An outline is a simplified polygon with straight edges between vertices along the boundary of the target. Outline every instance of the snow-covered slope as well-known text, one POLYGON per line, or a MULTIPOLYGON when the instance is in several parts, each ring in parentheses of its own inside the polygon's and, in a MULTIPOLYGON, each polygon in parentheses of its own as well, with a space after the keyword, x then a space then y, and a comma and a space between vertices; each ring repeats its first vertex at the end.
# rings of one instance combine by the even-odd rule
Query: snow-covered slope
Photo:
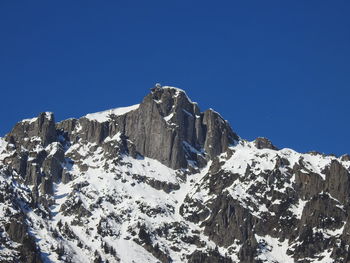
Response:
POLYGON ((109 117, 112 115, 120 116, 133 110, 136 110, 139 106, 139 104, 137 104, 132 106, 126 107, 122 107, 95 113, 87 114, 85 117, 90 120, 95 120, 99 122, 104 122, 108 121, 109 117))
POLYGON ((350 195, 350 156, 335 157, 314 153, 301 154, 289 149, 278 149, 264 137, 249 142, 238 137, 220 115, 211 110, 202 113, 181 89, 158 86, 138 105, 87 115, 79 119, 70 119, 56 124, 52 114, 44 113, 35 118, 18 123, 10 133, 0 140, 0 262, 194 262, 348 262, 350 239, 349 199, 350 195))

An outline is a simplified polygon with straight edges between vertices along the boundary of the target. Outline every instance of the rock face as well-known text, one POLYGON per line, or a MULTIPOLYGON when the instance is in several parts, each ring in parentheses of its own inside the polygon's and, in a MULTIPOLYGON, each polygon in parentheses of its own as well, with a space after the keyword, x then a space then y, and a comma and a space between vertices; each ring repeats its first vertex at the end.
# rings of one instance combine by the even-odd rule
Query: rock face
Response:
POLYGON ((302 154, 288 149, 278 149, 266 138, 258 138, 252 142, 241 139, 218 113, 211 109, 201 112, 198 106, 180 89, 157 85, 138 105, 90 114, 78 119, 70 119, 55 123, 53 113, 42 113, 38 117, 17 123, 11 132, 0 140, 0 262, 199 262, 229 263, 234 262, 350 262, 350 159, 347 154, 339 158, 314 152, 302 154))
POLYGON ((203 166, 206 162, 224 151, 238 140, 238 136, 234 133, 229 125, 219 114, 212 110, 208 110, 203 113, 201 113, 197 104, 192 102, 187 96, 185 92, 179 89, 168 87, 156 87, 147 95, 139 106, 133 110, 121 115, 115 115, 111 114, 109 119, 101 122, 97 119, 82 118, 78 120, 72 119, 59 123, 58 128, 67 133, 71 142, 80 138, 89 142, 101 143, 108 137, 113 137, 119 132, 123 134, 135 144, 135 150, 142 155, 155 159, 168 166, 174 169, 183 168, 187 168, 189 164, 188 160, 196 162, 199 166, 203 166), (75 132, 79 126, 79 132, 75 132))
POLYGON ((136 149, 143 155, 160 161, 164 164, 175 169, 188 167, 188 158, 198 162, 200 158, 210 159, 227 150, 228 146, 238 140, 238 136, 234 133, 226 121, 218 114, 211 110, 201 113, 196 103, 191 102, 183 91, 177 89, 167 88, 155 88, 143 101, 138 109, 130 114, 126 117, 125 134, 136 144, 136 149), (201 156, 204 151, 207 155, 201 156))
POLYGON ((260 137, 258 138, 254 141, 255 145, 256 148, 261 149, 267 149, 278 150, 278 148, 274 146, 270 140, 266 138, 260 137))
MULTIPOLYGON (((22 221, 17 220, 19 219, 15 219, 9 223, 6 227, 6 230, 10 238, 14 241, 21 244, 19 248, 20 255, 19 260, 20 258, 20 262, 31 263, 40 263, 42 262, 40 254, 36 246, 35 241, 33 237, 29 235, 28 230, 26 224, 22 221)), ((25 220, 22 217, 21 220, 25 220)))
POLYGON ((6 140, 16 146, 22 146, 26 148, 28 147, 30 148, 34 145, 37 140, 41 141, 43 146, 46 146, 52 142, 56 140, 56 131, 54 117, 52 113, 45 112, 47 113, 42 113, 36 118, 29 120, 25 120, 16 124, 12 131, 6 136, 6 140), (26 138, 30 138, 33 140, 26 140, 26 138))

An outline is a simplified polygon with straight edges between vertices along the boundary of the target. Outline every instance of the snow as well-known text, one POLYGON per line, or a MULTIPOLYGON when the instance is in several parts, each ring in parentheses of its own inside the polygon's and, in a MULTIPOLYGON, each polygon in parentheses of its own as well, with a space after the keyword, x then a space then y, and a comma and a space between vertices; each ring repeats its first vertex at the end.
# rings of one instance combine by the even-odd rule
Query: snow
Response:
POLYGON ((28 122, 29 124, 34 122, 39 118, 36 117, 34 118, 23 119, 21 122, 28 122))
POLYGON ((126 107, 122 107, 108 110, 94 113, 88 114, 85 116, 84 117, 90 120, 93 120, 99 122, 105 122, 109 120, 109 115, 113 114, 117 116, 119 116, 127 113, 131 111, 136 110, 139 106, 139 104, 137 104, 132 106, 126 107))
POLYGON ((0 160, 3 160, 6 155, 6 153, 4 152, 6 148, 7 144, 8 143, 4 140, 5 139, 0 137, 0 160))
POLYGON ((176 171, 162 164, 157 160, 145 157, 136 161, 131 157, 125 156, 123 160, 128 163, 132 163, 131 167, 126 167, 124 166, 119 168, 121 172, 131 172, 129 173, 145 176, 149 178, 155 179, 160 181, 173 183, 175 184, 180 182, 177 178, 176 171))
POLYGON ((324 229, 324 233, 329 236, 331 237, 332 236, 340 236, 343 232, 344 228, 346 224, 346 222, 343 222, 343 226, 337 229, 332 229, 334 230, 328 229, 324 229))
POLYGON ((162 86, 163 89, 168 89, 175 90, 176 92, 175 97, 177 97, 181 94, 180 93, 184 94, 189 102, 193 104, 195 102, 192 102, 192 101, 187 95, 185 91, 176 87, 168 86, 162 86))
MULTIPOLYGON (((162 236, 152 237, 154 242, 159 244, 163 250, 168 250, 174 262, 185 262, 186 260, 182 253, 190 254, 197 249, 215 248, 216 244, 203 234, 203 227, 185 220, 180 213, 180 208, 187 196, 208 208, 210 203, 216 196, 209 193, 208 176, 226 176, 209 173, 212 162, 194 174, 188 174, 185 169, 176 171, 153 159, 139 156, 135 159, 127 155, 120 155, 107 159, 103 145, 79 141, 67 147, 65 154, 72 158, 73 165, 63 164, 75 179, 68 184, 54 183, 54 204, 50 208, 52 215, 51 220, 45 220, 29 209, 27 213, 32 222, 31 233, 36 236, 40 247, 45 256, 44 262, 59 262, 56 254, 52 252, 51 246, 56 247, 59 243, 48 229, 56 229, 58 222, 67 223, 86 248, 80 248, 75 239, 63 241, 65 249, 75 263, 93 261, 94 252, 98 251, 104 260, 115 261, 112 256, 104 253, 100 243, 105 242, 114 247, 121 262, 159 262, 148 252, 132 240, 137 236, 137 224, 145 224, 150 232, 155 233, 163 226, 175 222, 182 226, 187 236, 197 233, 201 242, 206 244, 204 248, 200 248, 182 241, 182 233, 176 233, 176 247, 180 249, 180 253, 174 252, 171 248, 175 244, 162 236), (80 205, 93 213, 90 217, 64 216, 61 210, 64 203, 81 201, 80 205), (149 182, 156 182, 177 185, 180 189, 167 192, 157 188, 149 182), (103 222, 113 234, 102 236, 98 233, 97 226, 103 222), (78 183, 88 183, 79 189, 75 188, 78 183), (87 166, 86 170, 82 171, 79 166, 83 164, 87 166), (73 224, 78 219, 81 225, 73 224), (111 217, 114 213, 118 219, 111 217), (135 237, 131 231, 136 231, 135 237), (151 213, 157 211, 156 215, 151 213)), ((273 215, 262 201, 264 198, 272 200, 266 193, 272 190, 284 193, 288 187, 293 188, 294 178, 289 169, 301 160, 305 163, 305 173, 313 172, 321 175, 323 168, 328 165, 335 157, 323 157, 319 155, 301 154, 287 148, 278 151, 267 149, 257 149, 253 142, 240 141, 229 149, 233 153, 230 157, 227 152, 219 156, 219 161, 224 163, 221 169, 230 174, 236 174, 240 178, 222 190, 247 209, 258 219, 265 213, 273 215), (281 187, 273 189, 264 176, 276 168, 277 159, 286 157, 291 164, 279 167, 280 173, 274 179, 279 180, 281 187), (258 190, 251 194, 252 188, 263 184, 262 190, 258 190), (251 172, 246 173, 248 166, 251 172)), ((274 237, 254 235, 258 240, 267 244, 256 258, 270 262, 294 262, 293 258, 286 254, 289 247, 288 240, 281 241, 274 237)), ((88 119, 103 122, 108 120, 108 115, 112 113, 118 115, 137 109, 139 105, 85 115, 88 119)), ((237 240, 229 247, 218 247, 221 254, 228 253, 234 261, 239 261, 237 256, 241 245, 237 240)), ((300 219, 307 200, 300 200, 287 209, 300 219)), ((187 152, 202 155, 206 155, 203 149, 197 150, 184 140, 183 145, 187 152)), ((46 147, 49 156, 55 154, 61 144, 55 142, 46 147)), ((122 133, 118 132, 114 136, 106 138, 103 143, 117 144, 122 133)), ((324 230, 325 235, 339 236, 344 229, 345 221, 342 228, 331 230, 324 230)), ((1 153, 6 147, 7 143, 0 137, 0 161, 3 157, 1 153)), ((326 257, 319 262, 330 262, 329 253, 325 251, 320 256, 326 257)), ((4 216, 5 205, 0 204, 0 218, 4 216)), ((281 199, 274 199, 272 205, 281 205, 281 199)), ((171 113, 163 119, 168 122, 175 113, 171 113)), ((195 213, 198 207, 189 207, 187 211, 195 213)), ((40 141, 40 137, 31 137, 31 141, 40 141)), ((43 148, 39 145, 34 150, 38 152, 43 148)), ((183 90, 176 90, 177 97, 183 90)), ((341 203, 337 207, 344 209, 341 203)), ((183 113, 193 116, 188 111, 183 113)))
POLYGON ((202 149, 198 150, 191 145, 186 141, 183 141, 183 144, 186 150, 191 152, 195 154, 202 155, 206 154, 205 153, 204 149, 202 149))
MULTIPOLYGON (((36 121, 37 121, 38 118, 37 117, 33 118, 24 119, 20 122, 28 122, 30 124, 36 121)), ((45 112, 45 118, 49 120, 52 120, 53 118, 53 113, 51 112, 45 112)))
POLYGON ((109 136, 105 138, 104 142, 107 143, 105 142, 115 141, 119 141, 120 139, 121 134, 122 133, 118 132, 112 137, 109 137, 109 136))
POLYGON ((45 151, 49 153, 48 156, 52 156, 53 155, 58 151, 60 147, 60 143, 56 142, 49 144, 45 149, 45 151))
POLYGON ((219 116, 221 120, 226 122, 228 121, 224 119, 221 115, 221 114, 214 110, 215 109, 210 108, 207 110, 211 111, 219 116))
POLYGON ((313 228, 313 232, 319 232, 323 233, 326 238, 331 237, 338 237, 343 233, 346 222, 343 222, 343 226, 337 229, 328 229, 324 228, 320 229, 315 227, 313 228))
MULTIPOLYGON (((132 187, 130 183, 123 183, 114 179, 114 175, 104 173, 102 176, 100 169, 96 168, 97 169, 91 169, 82 177, 80 181, 87 181, 91 184, 86 187, 86 192, 91 194, 91 201, 87 199, 84 195, 79 196, 83 199, 84 206, 89 207, 89 203, 93 200, 98 200, 99 196, 104 196, 111 195, 116 197, 117 207, 104 202, 102 207, 95 210, 91 219, 96 225, 100 218, 107 216, 108 211, 116 211, 119 215, 122 211, 126 211, 126 214, 130 216, 129 223, 131 226, 133 221, 140 220, 141 217, 143 221, 150 221, 155 226, 159 223, 159 219, 157 220, 150 218, 139 212, 138 207, 135 200, 146 202, 147 199, 147 204, 155 207, 164 206, 164 201, 170 198, 167 194, 152 188, 144 184, 136 184, 132 187), (129 198, 120 199, 120 196, 129 196, 133 198, 129 198)), ((136 245, 133 241, 125 240, 129 235, 125 223, 120 230, 120 236, 113 238, 112 243, 115 247, 123 263, 124 262, 139 262, 140 258, 144 258, 144 262, 157 262, 147 251, 136 245)), ((78 233, 78 226, 71 229, 73 229, 76 234, 78 234, 83 243, 87 244, 95 250, 100 250, 99 244, 86 239, 86 235, 82 232, 78 233)), ((128 177, 126 168, 124 172, 124 178, 128 177)), ((140 167, 137 168, 131 167, 137 171, 140 167)))
POLYGON ((318 259, 317 262, 320 263, 330 263, 335 262, 334 259, 331 258, 332 250, 327 250, 329 251, 325 251, 317 255, 319 257, 323 257, 322 259, 318 259))
MULTIPOLYGON (((171 113, 164 117, 163 119, 167 122, 168 122, 172 119, 175 114, 176 113, 172 112, 171 113)), ((189 116, 193 118, 193 115, 187 111, 183 109, 182 111, 189 116)))
POLYGON ((295 215, 297 219, 301 219, 302 213, 305 206, 308 201, 306 200, 299 199, 298 202, 298 204, 291 207, 288 209, 295 215))
POLYGON ((259 157, 259 166, 253 170, 258 171, 272 170, 275 166, 275 162, 271 160, 277 157, 276 151, 271 150, 267 149, 260 150, 256 149, 253 143, 243 141, 234 146, 230 148, 235 151, 235 152, 231 158, 225 162, 223 168, 233 173, 237 173, 241 174, 245 172, 248 164, 253 167, 252 163, 257 156, 259 157))
POLYGON ((193 117, 193 115, 191 113, 184 109, 181 110, 186 114, 191 117, 193 117))
MULTIPOLYGON (((55 205, 51 207, 53 217, 49 224, 53 229, 61 219, 63 224, 67 222, 71 229, 84 245, 88 246, 91 252, 89 259, 93 257, 92 253, 96 250, 107 259, 114 262, 110 255, 104 255, 99 241, 92 237, 97 236, 96 227, 101 218, 105 218, 111 213, 128 216, 123 218, 124 223, 120 225, 114 221, 112 229, 120 234, 113 236, 105 237, 103 240, 114 247, 117 252, 117 256, 121 258, 121 262, 158 262, 153 256, 133 241, 128 228, 132 226, 136 226, 137 222, 144 222, 151 230, 155 229, 165 223, 182 222, 182 218, 179 213, 179 208, 188 191, 178 191, 167 193, 156 189, 145 183, 139 183, 130 175, 139 175, 147 178, 175 184, 181 184, 181 189, 190 189, 193 182, 180 180, 177 175, 178 171, 169 168, 157 161, 149 158, 134 159, 128 156, 122 156, 122 165, 114 166, 114 172, 107 171, 102 167, 106 164, 113 166, 112 161, 103 158, 103 150, 98 147, 92 158, 90 150, 93 144, 73 145, 68 151, 72 153, 77 150, 89 168, 83 175, 75 164, 70 171, 77 179, 66 185, 61 183, 55 184, 54 191, 55 205), (93 210, 93 214, 88 221, 84 221, 84 227, 72 225, 75 216, 64 216, 60 211, 62 205, 68 200, 81 200, 84 207, 88 208, 102 198, 102 203, 93 210), (150 209, 162 209, 162 213, 150 217, 140 211, 138 203, 143 204, 150 209), (74 185, 83 182, 90 182, 87 186, 74 193, 72 190, 74 185), (105 196, 111 196, 114 200, 114 204, 106 201, 105 196), (86 234, 85 228, 92 229, 90 235, 86 234), (126 180, 116 179, 116 174, 121 174, 121 178, 126 180), (175 208, 169 210, 169 206, 175 208)), ((47 262, 57 262, 56 254, 49 254, 51 244, 57 247, 57 242, 51 238, 49 233, 37 229, 33 232, 40 240, 39 245, 41 249, 47 256, 47 262)), ((78 247, 74 240, 66 240, 64 245, 74 262, 86 262, 87 252, 78 247)), ((194 251, 196 247, 192 245, 182 246, 183 251, 194 251)), ((177 253, 172 253, 173 262, 183 262, 177 253)), ((34 214, 29 214, 35 222, 41 222, 34 214)), ((203 173, 191 176, 191 178, 201 178, 203 173)), ((170 250, 170 244, 165 243, 165 248, 170 250)), ((118 140, 118 136, 114 136, 111 140, 118 140)), ((200 230, 197 226, 193 225, 191 228, 200 230)))
POLYGON ((281 156, 282 157, 287 158, 290 163, 290 167, 292 167, 297 163, 299 162, 300 157, 300 153, 297 152, 289 148, 284 148, 278 151, 281 156))
POLYGON ((287 251, 289 247, 288 242, 288 240, 283 240, 285 241, 281 242, 276 238, 274 238, 268 235, 264 236, 260 236, 256 234, 255 235, 256 239, 258 242, 265 243, 265 241, 268 245, 261 249, 263 253, 259 255, 256 259, 259 259, 269 263, 294 263, 294 259, 291 256, 287 255, 287 251))
POLYGON ((335 157, 329 156, 323 156, 319 154, 315 155, 309 154, 304 154, 302 155, 303 159, 303 162, 306 167, 306 168, 315 173, 319 174, 322 178, 324 180, 326 179, 324 174, 322 172, 323 169, 330 164, 333 159, 335 159, 335 157))
POLYGON ((134 242, 130 240, 118 239, 115 244, 115 248, 117 248, 119 253, 119 257, 122 259, 121 263, 134 263, 139 262, 152 263, 159 262, 154 256, 138 245, 134 242), (132 253, 129 252, 132 251, 132 253))
POLYGON ((45 112, 45 118, 49 120, 52 120, 54 115, 53 112, 45 112))
POLYGON ((174 113, 170 113, 170 114, 164 117, 164 119, 167 123, 174 115, 174 113))

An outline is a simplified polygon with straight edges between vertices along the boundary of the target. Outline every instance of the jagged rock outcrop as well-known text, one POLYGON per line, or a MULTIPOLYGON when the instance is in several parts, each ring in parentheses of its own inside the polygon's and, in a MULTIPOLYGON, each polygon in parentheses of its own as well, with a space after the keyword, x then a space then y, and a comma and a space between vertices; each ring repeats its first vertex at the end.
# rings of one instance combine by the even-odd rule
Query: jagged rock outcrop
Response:
POLYGON ((27 263, 42 263, 41 256, 40 258, 40 253, 37 248, 33 237, 29 235, 27 227, 23 221, 20 220, 24 220, 23 218, 17 219, 14 218, 6 227, 6 230, 10 238, 14 241, 21 244, 19 248, 18 249, 20 253, 20 257, 19 258, 20 262, 27 263))
POLYGON ((220 195, 211 206, 211 211, 210 216, 204 223, 205 228, 203 232, 211 238, 214 242, 220 246, 227 247, 233 244, 235 240, 239 240, 241 242, 248 240, 252 235, 253 226, 256 224, 256 218, 254 218, 248 210, 241 206, 237 201, 233 200, 231 196, 224 195, 220 195))
POLYGON ((272 143, 269 139, 262 137, 257 137, 259 138, 255 139, 254 143, 256 147, 256 148, 261 149, 265 149, 278 150, 278 148, 272 144, 272 143))
POLYGON ((229 124, 217 113, 211 109, 201 113, 197 104, 190 101, 185 92, 176 88, 164 87, 156 87, 148 94, 137 108, 120 115, 116 115, 110 114, 108 120, 100 121, 96 119, 84 117, 78 120, 74 119, 70 119, 62 122, 57 125, 58 129, 66 133, 69 138, 72 142, 82 139, 89 142, 101 144, 108 137, 113 137, 119 132, 126 135, 135 146, 135 150, 142 155, 155 159, 168 166, 175 169, 188 167, 189 163, 188 160, 194 161, 201 166, 205 165, 206 161, 211 159, 228 149, 229 145, 234 144, 238 140, 238 136, 233 132, 229 124))
POLYGON ((346 155, 342 155, 340 159, 341 159, 341 161, 347 162, 345 161, 350 161, 350 155, 348 154, 344 154, 346 155))
POLYGON ((23 147, 29 149, 33 149, 39 140, 44 147, 56 140, 56 133, 55 122, 53 114, 48 112, 41 113, 36 119, 25 120, 16 124, 12 131, 4 139, 17 147, 23 147))
MULTIPOLYGON (((10 182, 3 179, 9 176, 9 174, 1 174, 0 181, 0 215, 1 213, 0 222, 0 252, 0 262, 12 262, 35 263, 42 263, 41 252, 38 246, 37 246, 35 237, 31 234, 30 227, 30 222, 25 212, 19 209, 23 204, 24 197, 26 197, 30 200, 31 198, 20 193, 18 189, 13 188, 14 181, 10 182), (13 254, 8 252, 13 251, 13 254)), ((31 205, 30 203, 26 205, 31 205)))
POLYGON ((324 172, 326 176, 326 179, 325 192, 329 192, 331 196, 338 200, 342 203, 346 203, 349 202, 350 198, 350 174, 348 170, 338 161, 337 160, 333 160, 330 165, 330 166, 326 168, 324 172))
POLYGON ((206 253, 204 253, 200 251, 195 251, 188 259, 188 263, 230 263, 234 262, 228 257, 225 257, 221 255, 218 251, 214 250, 213 250, 206 253))

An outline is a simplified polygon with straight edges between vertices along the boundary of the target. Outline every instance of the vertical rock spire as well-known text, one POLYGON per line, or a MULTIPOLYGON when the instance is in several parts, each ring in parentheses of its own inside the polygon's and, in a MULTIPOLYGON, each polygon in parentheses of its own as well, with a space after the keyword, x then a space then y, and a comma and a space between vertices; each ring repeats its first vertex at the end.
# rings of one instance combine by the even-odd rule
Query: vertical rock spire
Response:
POLYGON ((229 145, 239 138, 232 130, 228 123, 218 114, 212 110, 201 113, 197 103, 192 102, 183 90, 176 88, 166 86, 160 87, 158 84, 144 99, 139 108, 135 111, 127 114, 125 133, 136 145, 137 150, 144 155, 158 160, 172 168, 184 168, 188 166, 188 160, 194 161, 199 163, 200 159, 210 159, 225 151, 229 145))

